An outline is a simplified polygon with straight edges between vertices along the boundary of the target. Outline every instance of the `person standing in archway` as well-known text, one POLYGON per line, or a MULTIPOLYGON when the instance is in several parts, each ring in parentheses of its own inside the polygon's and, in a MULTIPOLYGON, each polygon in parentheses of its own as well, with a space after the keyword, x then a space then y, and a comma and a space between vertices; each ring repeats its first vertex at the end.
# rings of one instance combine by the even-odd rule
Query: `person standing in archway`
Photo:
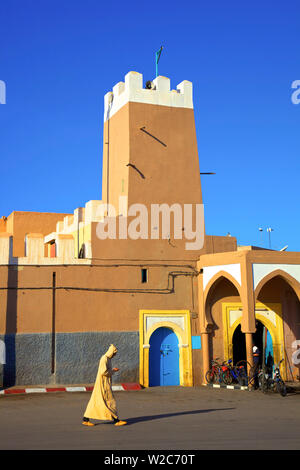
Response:
POLYGON ((259 385, 258 380, 258 373, 260 361, 260 352, 257 346, 253 346, 253 354, 254 370, 254 374, 255 380, 254 384, 255 388, 258 388, 259 385))
POLYGON ((120 369, 116 368, 111 368, 111 360, 117 353, 117 348, 112 344, 107 351, 101 358, 99 364, 98 371, 93 391, 86 409, 83 419, 82 424, 88 426, 94 426, 94 423, 90 423, 90 419, 114 421, 115 426, 127 425, 127 421, 121 421, 118 416, 116 402, 112 390, 112 375, 120 369))

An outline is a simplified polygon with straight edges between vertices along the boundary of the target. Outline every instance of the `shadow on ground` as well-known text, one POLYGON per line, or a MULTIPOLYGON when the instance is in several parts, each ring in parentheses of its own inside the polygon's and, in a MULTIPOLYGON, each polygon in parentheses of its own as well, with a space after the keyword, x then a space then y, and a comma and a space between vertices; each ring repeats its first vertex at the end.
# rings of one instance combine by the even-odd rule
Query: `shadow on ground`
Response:
POLYGON ((149 421, 162 419, 171 417, 176 416, 180 416, 198 414, 213 412, 217 411, 232 410, 236 408, 219 408, 217 409, 195 410, 182 412, 170 413, 160 414, 156 415, 140 416, 126 419, 128 425, 136 424, 136 423, 149 421))

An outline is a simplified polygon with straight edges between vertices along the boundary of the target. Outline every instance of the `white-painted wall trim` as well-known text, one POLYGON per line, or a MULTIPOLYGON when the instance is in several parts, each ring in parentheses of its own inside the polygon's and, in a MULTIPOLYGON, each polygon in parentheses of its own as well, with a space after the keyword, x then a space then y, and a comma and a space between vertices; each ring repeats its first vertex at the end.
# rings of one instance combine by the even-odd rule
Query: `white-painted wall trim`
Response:
POLYGON ((143 88, 143 75, 137 72, 131 71, 125 77, 125 82, 120 82, 115 85, 112 92, 108 92, 104 98, 104 122, 110 118, 126 104, 129 102, 133 102, 183 108, 193 108, 193 97, 192 82, 185 80, 176 86, 176 90, 170 90, 170 79, 166 77, 160 76, 153 80, 154 89, 147 89, 143 88))
POLYGON ((241 286, 241 270, 240 265, 238 262, 237 264, 233 264, 223 265, 213 266, 203 267, 203 289, 204 291, 206 287, 212 278, 219 272, 224 271, 231 275, 241 286))
POLYGON ((152 328, 155 324, 159 323, 170 322, 175 324, 178 326, 184 331, 185 328, 184 323, 184 316, 174 316, 170 315, 155 316, 147 315, 146 322, 146 333, 148 332, 150 328, 152 328))
POLYGON ((291 276, 300 283, 300 265, 278 264, 258 264, 254 263, 253 266, 253 277, 254 291, 262 279, 274 271, 279 269, 285 272, 291 276))
MULTIPOLYGON (((266 309, 256 309, 255 311, 256 319, 258 314, 264 317, 268 320, 272 322, 275 327, 276 327, 276 314, 274 311, 266 309)), ((233 326, 236 321, 242 318, 242 310, 241 310, 234 309, 229 311, 229 324, 230 328, 233 326)))

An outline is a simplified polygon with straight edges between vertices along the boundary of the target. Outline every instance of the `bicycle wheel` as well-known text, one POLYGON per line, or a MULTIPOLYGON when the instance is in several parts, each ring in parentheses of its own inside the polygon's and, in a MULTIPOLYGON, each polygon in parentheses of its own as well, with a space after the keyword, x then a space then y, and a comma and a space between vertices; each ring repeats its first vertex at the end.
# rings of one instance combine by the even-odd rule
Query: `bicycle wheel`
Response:
POLYGON ((214 378, 213 382, 216 384, 219 384, 221 381, 221 376, 220 369, 216 369, 214 372, 214 378))
POLYGON ((280 379, 277 383, 276 381, 276 388, 277 392, 281 394, 282 397, 286 396, 287 392, 285 383, 281 380, 280 379))
POLYGON ((240 360, 242 361, 238 361, 235 367, 239 367, 237 368, 243 367, 245 370, 248 377, 248 371, 250 372, 251 368, 251 364, 248 361, 244 360, 240 360))
POLYGON ((236 370, 237 380, 240 386, 247 386, 248 382, 248 378, 247 371, 243 366, 238 366, 240 367, 236 367, 236 370))
POLYGON ((206 381, 208 384, 212 384, 214 381, 214 370, 212 369, 210 369, 206 372, 205 377, 206 381))
POLYGON ((231 374, 229 369, 222 372, 221 377, 222 382, 226 385, 228 385, 232 384, 233 378, 231 374))
POLYGON ((269 381, 266 377, 264 373, 261 373, 259 376, 259 387, 262 391, 263 393, 267 393, 267 392, 269 388, 269 381))
POLYGON ((259 376, 255 366, 252 366, 250 369, 248 377, 248 386, 253 389, 257 389, 259 387, 258 378, 259 376))

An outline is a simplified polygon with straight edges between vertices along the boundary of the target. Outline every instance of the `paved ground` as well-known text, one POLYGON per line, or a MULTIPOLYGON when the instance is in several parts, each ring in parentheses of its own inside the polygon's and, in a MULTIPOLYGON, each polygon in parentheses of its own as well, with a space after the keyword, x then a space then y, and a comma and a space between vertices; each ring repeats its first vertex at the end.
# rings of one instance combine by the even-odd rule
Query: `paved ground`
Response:
POLYGON ((96 426, 89 428, 81 425, 81 418, 90 396, 90 392, 0 396, 0 449, 79 449, 131 450, 147 449, 190 450, 203 449, 300 449, 300 393, 293 393, 284 398, 276 394, 265 395, 258 391, 246 391, 215 389, 204 387, 187 388, 177 387, 155 387, 139 391, 115 392, 121 419, 128 419, 128 425, 118 428, 107 422, 99 422, 96 426))

